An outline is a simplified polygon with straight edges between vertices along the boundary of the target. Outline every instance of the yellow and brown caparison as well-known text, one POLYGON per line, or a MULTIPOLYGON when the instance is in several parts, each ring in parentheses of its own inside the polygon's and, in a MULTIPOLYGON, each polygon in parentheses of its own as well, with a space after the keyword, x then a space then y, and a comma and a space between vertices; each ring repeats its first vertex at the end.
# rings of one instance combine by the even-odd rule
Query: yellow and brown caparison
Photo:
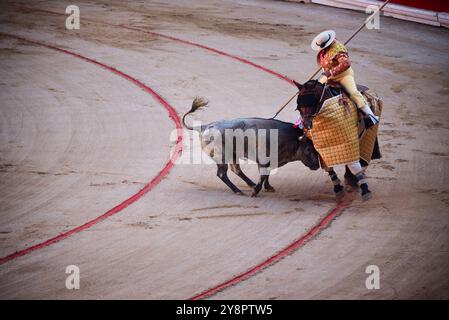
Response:
MULTIPOLYGON (((376 140, 379 123, 365 131, 364 123, 358 113, 356 105, 349 99, 345 96, 339 95, 326 100, 318 114, 314 117, 312 129, 307 130, 307 136, 313 141, 314 145, 320 156, 321 166, 324 168, 353 162, 362 159, 368 163, 370 162, 376 140)), ((380 116, 382 109, 382 104, 380 99, 376 96, 368 93, 364 93, 365 97, 370 103, 374 114, 380 116)))

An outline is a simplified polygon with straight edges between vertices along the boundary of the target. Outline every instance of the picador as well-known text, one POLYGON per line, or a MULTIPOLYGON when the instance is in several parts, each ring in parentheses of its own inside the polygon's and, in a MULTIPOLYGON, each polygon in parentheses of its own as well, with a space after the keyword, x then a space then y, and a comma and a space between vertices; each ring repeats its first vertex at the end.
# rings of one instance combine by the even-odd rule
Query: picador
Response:
POLYGON ((365 115, 367 121, 365 121, 369 127, 378 123, 379 119, 372 111, 364 97, 357 88, 354 78, 354 73, 347 48, 337 40, 335 31, 331 30, 327 30, 317 35, 313 40, 311 44, 312 49, 318 52, 316 60, 319 66, 321 66, 323 73, 322 77, 318 81, 321 83, 331 82, 332 83, 337 83, 342 86, 352 101, 356 104, 358 109, 365 115))
POLYGON ((365 178, 365 170, 371 160, 380 158, 380 152, 377 137, 379 119, 382 109, 382 101, 374 94, 368 93, 368 88, 360 86, 360 90, 354 81, 354 74, 346 47, 335 38, 335 33, 332 29, 321 33, 314 38, 311 44, 312 49, 319 52, 316 59, 323 73, 319 80, 310 80, 303 84, 295 83, 299 89, 297 104, 297 109, 300 113, 300 117, 295 125, 306 132, 306 136, 310 138, 319 154, 321 167, 327 171, 334 185, 334 191, 338 199, 343 197, 345 190, 333 168, 339 165, 346 165, 345 179, 353 187, 360 186, 362 198, 367 201, 372 195, 365 178))

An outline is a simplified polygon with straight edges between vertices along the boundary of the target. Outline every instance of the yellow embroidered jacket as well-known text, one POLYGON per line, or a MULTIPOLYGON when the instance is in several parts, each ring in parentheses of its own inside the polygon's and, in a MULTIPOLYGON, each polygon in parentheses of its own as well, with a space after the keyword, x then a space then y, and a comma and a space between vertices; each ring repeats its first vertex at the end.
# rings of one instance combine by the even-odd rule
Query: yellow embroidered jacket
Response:
POLYGON ((351 65, 350 59, 349 58, 348 51, 344 45, 336 40, 328 47, 322 50, 318 53, 317 58, 317 62, 325 71, 329 71, 332 77, 336 76, 341 73, 347 70, 351 65))

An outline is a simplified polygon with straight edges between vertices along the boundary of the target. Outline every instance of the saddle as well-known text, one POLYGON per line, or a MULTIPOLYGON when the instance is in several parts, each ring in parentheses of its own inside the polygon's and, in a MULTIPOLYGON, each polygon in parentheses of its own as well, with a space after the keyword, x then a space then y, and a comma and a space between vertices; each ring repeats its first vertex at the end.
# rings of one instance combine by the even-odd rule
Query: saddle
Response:
MULTIPOLYGON (((331 80, 328 80, 327 82, 330 88, 334 95, 337 95, 341 93, 342 90, 348 97, 349 95, 345 90, 343 86, 339 83, 331 80)), ((356 84, 357 90, 362 94, 369 90, 369 88, 363 85, 356 84)))

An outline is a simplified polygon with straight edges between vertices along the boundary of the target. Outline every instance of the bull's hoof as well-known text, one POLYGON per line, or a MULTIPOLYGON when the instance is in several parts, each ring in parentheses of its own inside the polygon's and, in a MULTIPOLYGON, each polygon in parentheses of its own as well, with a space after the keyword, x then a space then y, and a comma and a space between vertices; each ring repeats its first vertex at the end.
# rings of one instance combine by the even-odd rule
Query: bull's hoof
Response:
POLYGON ((267 186, 266 188, 265 186, 265 191, 268 192, 275 192, 275 188, 271 186, 267 186))
POLYGON ((258 195, 262 188, 262 184, 257 184, 254 188, 251 197, 256 197, 258 195))

